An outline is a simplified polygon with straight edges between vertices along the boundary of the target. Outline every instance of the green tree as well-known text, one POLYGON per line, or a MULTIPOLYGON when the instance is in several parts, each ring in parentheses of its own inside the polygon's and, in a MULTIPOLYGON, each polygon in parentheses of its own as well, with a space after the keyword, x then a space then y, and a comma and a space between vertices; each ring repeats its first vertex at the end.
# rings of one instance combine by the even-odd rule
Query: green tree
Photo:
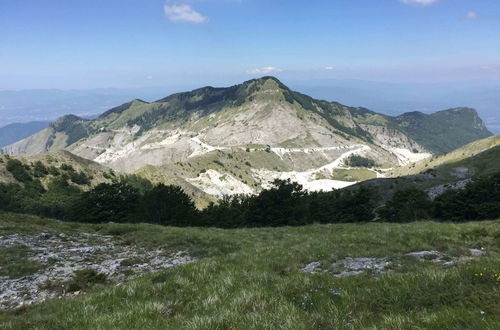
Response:
POLYGON ((49 174, 49 172, 46 166, 40 161, 36 161, 34 164, 33 169, 33 173, 35 177, 43 177, 49 174))
POLYGON ((83 193, 79 199, 73 205, 69 219, 77 221, 81 221, 94 223, 109 222, 125 222, 130 221, 137 209, 140 197, 138 190, 135 188, 122 182, 113 182, 112 184, 102 183, 98 185, 89 191, 83 193))
POLYGON ((193 202, 187 194, 178 186, 159 184, 148 191, 147 190, 142 198, 141 207, 144 218, 145 221, 163 225, 182 226, 192 225, 197 211, 193 202))
POLYGON ((413 188, 397 191, 390 200, 386 202, 385 206, 378 211, 378 214, 383 220, 401 222, 409 222, 419 220, 428 219, 432 217, 433 211, 433 204, 425 192, 421 190, 413 188))
POLYGON ((303 198, 308 194, 302 190, 302 186, 298 183, 287 180, 277 180, 272 183, 272 188, 263 191, 257 196, 251 200, 249 204, 248 217, 247 221, 250 226, 272 226, 295 225, 301 225, 309 223, 309 213, 307 199, 303 198))
POLYGON ((9 158, 7 161, 6 168, 13 176, 15 179, 21 182, 28 182, 34 180, 31 176, 28 171, 29 168, 20 161, 16 159, 9 158))

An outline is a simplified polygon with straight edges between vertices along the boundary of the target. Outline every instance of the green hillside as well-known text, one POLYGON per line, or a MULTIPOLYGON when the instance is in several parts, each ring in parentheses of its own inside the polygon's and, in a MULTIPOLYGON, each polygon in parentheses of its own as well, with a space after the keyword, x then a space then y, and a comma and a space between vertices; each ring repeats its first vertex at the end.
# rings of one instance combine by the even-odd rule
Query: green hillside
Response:
POLYGON ((446 154, 440 155, 408 166, 396 168, 386 173, 387 178, 370 180, 354 186, 353 188, 360 185, 372 188, 376 190, 382 201, 388 199, 396 191, 411 188, 428 189, 439 186, 446 185, 450 185, 468 180, 475 177, 492 175, 500 170, 500 135, 497 135, 473 142, 446 154))
POLYGON ((357 123, 361 124, 381 126, 398 130, 402 132, 419 144, 434 154, 442 154, 453 150, 463 146, 471 142, 485 138, 493 135, 488 130, 476 110, 469 108, 457 108, 441 111, 431 114, 426 114, 419 112, 409 112, 396 117, 386 116, 363 108, 351 109, 353 117, 357 123))
POLYGON ((414 140, 435 154, 441 154, 458 148, 470 142, 488 137, 492 135, 487 129, 475 110, 470 108, 455 108, 441 111, 428 115, 418 112, 412 112, 401 115, 392 119, 398 126, 403 131, 414 140))
POLYGON ((352 139, 372 143, 374 138, 367 125, 382 127, 387 130, 396 130, 406 135, 432 153, 438 154, 450 151, 471 142, 491 135, 474 109, 466 108, 449 109, 428 115, 418 112, 413 112, 394 117, 379 114, 364 108, 349 107, 338 103, 314 99, 306 95, 291 90, 274 77, 265 77, 247 81, 241 84, 225 88, 204 87, 188 92, 178 93, 150 103, 137 99, 106 111, 95 120, 87 120, 71 115, 62 117, 50 126, 51 131, 46 142, 46 149, 62 148, 61 143, 69 146, 82 139, 91 137, 99 133, 108 132, 138 125, 141 129, 134 134, 137 137, 154 128, 163 129, 188 128, 199 132, 217 123, 210 120, 212 114, 220 116, 233 116, 237 113, 247 111, 254 102, 262 102, 269 105, 269 112, 274 108, 287 103, 295 108, 300 119, 313 115, 322 118, 330 131, 348 140, 352 139), (59 142, 61 134, 66 138, 59 142), (55 140, 59 141, 56 145, 51 145, 55 140))
POLYGON ((196 262, 147 275, 119 285, 108 282, 69 296, 14 310, 0 312, 0 323, 3 329, 241 329, 408 329, 417 327, 424 329, 496 329, 500 327, 499 291, 500 248, 499 241, 500 221, 459 224, 420 222, 408 224, 387 224, 381 223, 318 225, 296 227, 226 230, 203 228, 177 228, 138 224, 105 224, 95 225, 68 223, 28 216, 0 213, 0 235, 18 234, 33 235, 41 232, 70 235, 83 232, 94 234, 111 235, 116 244, 132 245, 153 250, 159 248, 175 251, 183 250, 199 258, 196 262), (370 270, 346 277, 337 277, 330 271, 313 274, 301 271, 308 263, 317 262, 327 269, 334 262, 361 257, 370 257, 391 262, 389 268, 382 272, 370 270), (444 255, 445 260, 435 262, 432 254, 420 261, 405 254, 423 250, 444 255), (486 253, 473 258, 469 249, 482 249, 486 253), (445 262, 451 262, 451 266, 443 266, 445 262))
POLYGON ((470 174, 475 175, 488 175, 498 170, 500 166, 496 160, 500 158, 494 158, 499 153, 500 141, 500 135, 496 135, 484 139, 478 140, 447 153, 413 164, 403 167, 397 168, 392 171, 388 172, 388 176, 393 177, 417 174, 432 169, 443 175, 448 171, 455 167, 466 167, 470 169, 470 174))
POLYGON ((35 156, 10 156, 0 155, 0 183, 6 183, 23 184, 27 182, 39 181, 45 187, 56 178, 65 177, 71 184, 79 186, 84 189, 102 182, 108 182, 116 175, 113 171, 106 167, 92 161, 77 156, 69 152, 63 150, 47 154, 35 156), (21 173, 17 177, 15 173, 21 173), (9 164, 11 164, 11 168, 9 170, 9 164))

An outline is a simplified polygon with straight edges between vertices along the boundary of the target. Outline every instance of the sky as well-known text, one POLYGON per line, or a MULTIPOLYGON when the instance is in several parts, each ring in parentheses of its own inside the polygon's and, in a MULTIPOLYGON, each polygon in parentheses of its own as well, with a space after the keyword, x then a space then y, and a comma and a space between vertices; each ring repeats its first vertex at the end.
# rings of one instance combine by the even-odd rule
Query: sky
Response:
POLYGON ((394 82, 500 81, 500 0, 214 0, 0 0, 0 90, 44 88, 76 89, 114 87, 229 85, 263 75, 274 75, 286 81, 298 81, 333 79, 355 79, 394 82))

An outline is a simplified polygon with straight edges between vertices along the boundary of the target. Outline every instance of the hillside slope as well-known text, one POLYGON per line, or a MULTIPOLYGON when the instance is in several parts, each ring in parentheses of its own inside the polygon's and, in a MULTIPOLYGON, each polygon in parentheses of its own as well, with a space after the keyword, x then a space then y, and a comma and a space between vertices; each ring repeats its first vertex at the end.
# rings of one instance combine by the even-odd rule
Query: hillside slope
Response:
MULTIPOLYGON (((219 196, 230 193, 248 193, 257 191, 276 178, 289 178, 298 181, 310 190, 328 190, 345 186, 355 182, 340 180, 335 170, 340 168, 349 171, 345 160, 353 154, 365 157, 384 167, 409 164, 429 157, 437 150, 429 141, 443 140, 444 149, 451 148, 454 144, 465 143, 490 134, 481 124, 481 120, 473 110, 447 110, 435 118, 430 115, 419 115, 417 119, 409 121, 382 115, 363 108, 352 108, 337 103, 317 100, 291 90, 274 77, 265 77, 227 88, 206 87, 184 93, 178 93, 152 103, 135 100, 109 110, 94 120, 85 120, 72 115, 63 117, 46 129, 31 137, 1 149, 6 154, 37 154, 65 148, 75 154, 127 173, 136 172, 146 174, 153 169, 149 166, 160 166, 168 177, 173 177, 185 187, 194 186, 209 194, 219 196), (453 142, 454 136, 447 131, 449 113, 455 114, 462 130, 467 131, 462 140, 453 142), (419 126, 428 127, 429 119, 434 124, 433 129, 428 129, 418 136, 419 126), (475 118, 469 130, 462 116, 475 118)), ((373 177, 379 175, 372 170, 373 177)))
MULTIPOLYGON (((182 329, 245 329, 250 326, 256 329, 412 329, 498 329, 500 325, 500 307, 498 303, 498 270, 500 266, 500 251, 498 243, 500 221, 489 221, 454 224, 421 221, 407 224, 381 223, 315 225, 300 227, 260 228, 229 230, 213 228, 178 228, 144 224, 125 224, 109 223, 95 225, 63 222, 30 216, 0 213, 0 236, 27 240, 43 233, 43 243, 53 241, 46 239, 60 236, 77 251, 93 250, 83 256, 97 255, 89 261, 93 263, 105 256, 116 266, 105 284, 99 284, 57 299, 49 299, 39 304, 0 313, 0 323, 4 329, 182 329), (144 249, 151 251, 184 251, 196 257, 197 261, 175 268, 164 269, 118 285, 113 278, 114 274, 138 267, 144 268, 144 257, 136 258, 129 254, 116 255, 118 250, 113 245, 97 246, 102 237, 131 247, 134 254, 144 249), (82 238, 68 242, 79 234, 82 238), (315 265, 321 268, 311 274, 315 265), (333 267, 343 263, 341 270, 333 267)), ((18 252, 17 265, 34 261, 27 259, 42 253, 38 246, 11 247, 1 249, 0 266, 10 266, 8 257, 18 252)), ((53 279, 52 285, 44 285, 45 290, 56 290, 65 284, 53 279)), ((42 269, 53 266, 54 262, 50 259, 37 266, 42 269)), ((69 256, 63 255, 55 263, 65 263, 69 256)), ((87 265, 71 259, 69 264, 87 265)))
POLYGON ((448 189, 458 189, 462 188, 472 179, 476 177, 490 175, 500 171, 500 135, 496 135, 491 137, 477 141, 471 143, 446 154, 436 156, 426 160, 394 169, 385 173, 386 178, 367 181, 359 184, 364 186, 368 186, 375 189, 382 200, 386 200, 396 191, 412 187, 416 187, 427 191, 429 196, 433 198, 441 194, 448 189))

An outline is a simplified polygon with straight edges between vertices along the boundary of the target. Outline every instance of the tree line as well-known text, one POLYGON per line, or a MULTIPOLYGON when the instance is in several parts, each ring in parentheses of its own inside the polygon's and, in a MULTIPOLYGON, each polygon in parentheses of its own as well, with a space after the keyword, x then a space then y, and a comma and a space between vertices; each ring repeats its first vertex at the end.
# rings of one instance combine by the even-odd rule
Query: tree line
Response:
POLYGON ((443 221, 465 221, 500 218, 500 172, 494 175, 474 180, 461 190, 449 190, 434 200, 430 199, 424 191, 413 188, 398 191, 381 207, 376 191, 362 186, 355 188, 322 192, 305 192, 300 184, 286 180, 275 180, 270 187, 255 195, 243 195, 227 196, 199 211, 190 197, 179 186, 155 184, 134 175, 116 177, 109 183, 102 183, 90 188, 90 177, 69 167, 54 169, 48 169, 38 163, 28 170, 24 165, 12 162, 6 167, 22 184, 0 184, 0 209, 13 212, 28 213, 65 220, 95 223, 108 222, 144 222, 175 226, 207 226, 225 228, 277 226, 295 226, 319 223, 363 222, 377 220, 395 222, 407 222, 428 219, 443 221), (34 174, 45 175, 49 171, 60 172, 52 178, 45 189, 34 174), (87 184, 87 189, 81 189, 87 184))

